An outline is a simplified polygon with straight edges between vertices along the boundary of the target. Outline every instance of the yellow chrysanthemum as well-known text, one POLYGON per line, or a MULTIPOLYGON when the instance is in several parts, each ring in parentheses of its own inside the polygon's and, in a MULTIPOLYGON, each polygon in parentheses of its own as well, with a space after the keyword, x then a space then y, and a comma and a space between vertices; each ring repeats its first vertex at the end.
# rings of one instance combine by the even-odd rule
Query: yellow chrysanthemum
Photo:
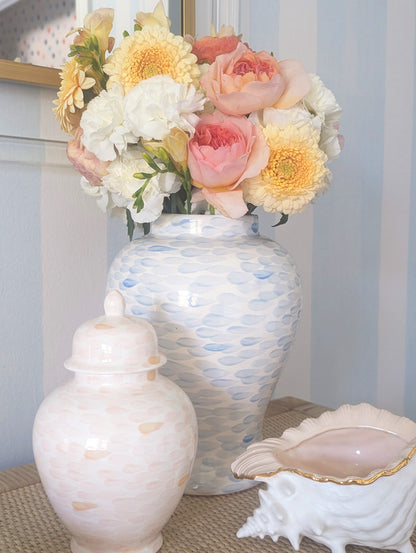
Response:
POLYGON ((108 60, 104 67, 104 72, 110 76, 107 86, 109 89, 114 82, 120 82, 126 94, 141 81, 156 75, 169 75, 178 83, 195 83, 199 75, 199 69, 196 62, 197 58, 191 52, 192 47, 180 36, 174 35, 164 27, 156 25, 144 27, 141 31, 137 31, 124 39, 108 60))
POLYGON ((89 89, 95 85, 95 78, 85 76, 85 70, 77 63, 75 58, 65 64, 61 73, 61 85, 57 95, 58 97, 54 102, 57 107, 53 109, 58 120, 60 120, 62 129, 69 134, 72 128, 71 117, 75 112, 75 109, 83 109, 84 105, 84 95, 83 91, 89 89))
POLYGON ((290 124, 282 130, 274 125, 267 125, 263 130, 270 152, 269 162, 258 177, 247 179, 242 183, 245 201, 264 208, 268 212, 281 212, 289 215, 302 211, 316 196, 327 188, 330 171, 324 166, 328 156, 318 147, 319 136, 316 130, 310 125, 297 126, 290 124))

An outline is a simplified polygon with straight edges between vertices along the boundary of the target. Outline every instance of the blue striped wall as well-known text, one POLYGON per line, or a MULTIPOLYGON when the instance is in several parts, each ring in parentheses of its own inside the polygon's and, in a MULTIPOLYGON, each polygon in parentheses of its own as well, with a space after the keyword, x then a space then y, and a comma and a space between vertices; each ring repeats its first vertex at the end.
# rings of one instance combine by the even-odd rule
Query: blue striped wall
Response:
MULTIPOLYGON (((11 466, 31 460, 31 431, 33 418, 43 395, 42 384, 43 355, 42 340, 42 288, 40 222, 40 202, 41 168, 32 165, 20 166, 6 159, 11 157, 6 150, 12 150, 14 146, 2 144, 0 183, 2 203, 0 222, 0 250, 1 254, 0 273, 0 369, 1 373, 0 400, 0 466, 11 466)), ((32 87, 25 87, 14 112, 7 109, 2 110, 1 124, 3 133, 14 135, 18 129, 22 136, 29 136, 34 132, 38 132, 40 124, 40 114, 36 111, 32 117, 27 117, 25 107, 32 101, 39 106, 40 92, 32 87)), ((14 86, 2 82, 0 98, 3 106, 13 105, 14 86)))
POLYGON ((25 167, 17 167, 12 164, 2 164, 0 183, 3 210, 0 220, 0 247, 1 253, 0 276, 0 326, 0 367, 1 375, 0 398, 0 453, 2 466, 11 466, 31 460, 31 432, 33 419, 43 395, 42 384, 43 355, 42 340, 42 291, 40 239, 40 169, 29 166, 25 167))
MULTIPOLYGON (((405 411, 408 416, 416 421, 416 218, 414 215, 410 218, 409 231, 408 264, 408 298, 406 324, 406 361, 405 384, 405 411)), ((409 210, 411 214, 416 214, 416 123, 415 116, 413 116, 412 151, 412 163, 411 172, 412 184, 410 196, 410 203, 409 210)), ((416 71, 412 75, 413 81, 413 110, 416 111, 416 71)), ((414 42, 414 59, 416 59, 416 39, 414 42)))
POLYGON ((107 261, 106 217, 97 210, 94 202, 80 191, 79 180, 66 158, 66 137, 60 130, 51 112, 52 101, 56 91, 18 84, 1 82, 0 87, 0 102, 9 109, 3 110, 0 122, 0 185, 1 189, 0 246, 1 257, 0 272, 0 469, 33 461, 31 434, 34 417, 45 394, 70 376, 62 365, 70 353, 73 334, 81 322, 102 312, 107 261))
POLYGON ((333 180, 331 189, 304 213, 290 218, 287 226, 270 233, 271 216, 263 215, 263 232, 284 244, 295 257, 304 283, 304 313, 296 346, 274 395, 300 395, 333 407, 342 403, 366 401, 416 418, 416 404, 413 391, 416 385, 416 350, 413 336, 416 317, 416 272, 414 207, 416 198, 415 147, 415 6, 413 0, 404 0, 398 3, 393 0, 282 0, 277 2, 240 0, 240 30, 253 48, 272 50, 278 58, 294 57, 302 60, 308 70, 319 74, 328 87, 332 89, 343 108, 341 129, 347 141, 341 157, 332 164, 333 180))
POLYGON ((346 145, 341 158, 334 165, 334 187, 315 205, 314 232, 312 306, 312 344, 311 363, 313 372, 311 395, 319 402, 324 402, 330 392, 332 406, 340 405, 346 397, 351 402, 367 401, 376 403, 378 339, 378 288, 384 133, 383 120, 385 93, 384 87, 385 75, 384 57, 386 22, 386 2, 378 0, 364 1, 339 1, 321 0, 318 5, 318 74, 336 94, 339 102, 343 106, 342 130, 346 138, 346 145))

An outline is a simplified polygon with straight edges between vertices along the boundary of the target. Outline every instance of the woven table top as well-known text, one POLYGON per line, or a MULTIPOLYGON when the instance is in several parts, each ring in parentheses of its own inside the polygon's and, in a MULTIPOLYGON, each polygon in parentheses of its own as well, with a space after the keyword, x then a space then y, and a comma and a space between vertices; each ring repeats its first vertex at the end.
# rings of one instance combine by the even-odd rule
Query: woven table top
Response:
MULTIPOLYGON (((258 505, 258 486, 242 492, 219 496, 184 496, 168 524, 163 531, 164 543, 159 553, 294 553, 288 540, 281 538, 275 544, 268 536, 263 540, 256 538, 239 539, 234 535, 258 505)), ((54 513, 40 483, 35 466, 30 464, 0 472, 0 553, 70 553, 69 535, 54 513)), ((305 418, 321 414, 326 409, 294 398, 282 398, 271 403, 264 425, 264 437, 278 437, 286 428, 296 426, 305 418)), ((329 553, 329 549, 304 537, 300 549, 301 553, 329 553)), ((376 553, 376 549, 354 546, 347 546, 347 553, 376 553)), ((416 533, 411 542, 416 547, 416 533)))

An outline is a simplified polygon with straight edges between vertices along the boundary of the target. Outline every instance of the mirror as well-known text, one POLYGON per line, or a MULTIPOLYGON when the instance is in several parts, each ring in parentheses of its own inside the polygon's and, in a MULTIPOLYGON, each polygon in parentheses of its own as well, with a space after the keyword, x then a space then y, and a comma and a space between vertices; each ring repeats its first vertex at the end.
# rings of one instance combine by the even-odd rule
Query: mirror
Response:
MULTIPOLYGON (((24 63, 0 59, 0 79, 10 81, 57 88, 60 86, 59 69, 24 63)), ((172 28, 176 20, 180 26, 182 34, 194 34, 195 26, 195 0, 170 0, 170 16, 172 20, 172 28)), ((76 4, 78 7, 79 3, 77 0, 76 4)))

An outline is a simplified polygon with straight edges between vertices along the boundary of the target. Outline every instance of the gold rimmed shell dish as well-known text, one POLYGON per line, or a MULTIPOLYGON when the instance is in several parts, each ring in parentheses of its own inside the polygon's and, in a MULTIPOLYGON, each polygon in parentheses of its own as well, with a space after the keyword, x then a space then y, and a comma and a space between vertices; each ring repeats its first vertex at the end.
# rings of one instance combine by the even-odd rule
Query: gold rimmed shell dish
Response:
POLYGON ((296 428, 289 429, 279 438, 271 438, 252 445, 231 465, 234 477, 253 479, 265 482, 268 489, 259 491, 260 505, 237 533, 238 537, 259 537, 270 536, 274 541, 286 536, 297 551, 303 536, 308 537, 327 546, 335 553, 344 552, 347 544, 365 545, 385 549, 395 549, 401 553, 413 553, 410 537, 416 524, 416 423, 404 417, 400 417, 367 404, 341 406, 337 411, 328 411, 316 419, 306 419, 296 428))

